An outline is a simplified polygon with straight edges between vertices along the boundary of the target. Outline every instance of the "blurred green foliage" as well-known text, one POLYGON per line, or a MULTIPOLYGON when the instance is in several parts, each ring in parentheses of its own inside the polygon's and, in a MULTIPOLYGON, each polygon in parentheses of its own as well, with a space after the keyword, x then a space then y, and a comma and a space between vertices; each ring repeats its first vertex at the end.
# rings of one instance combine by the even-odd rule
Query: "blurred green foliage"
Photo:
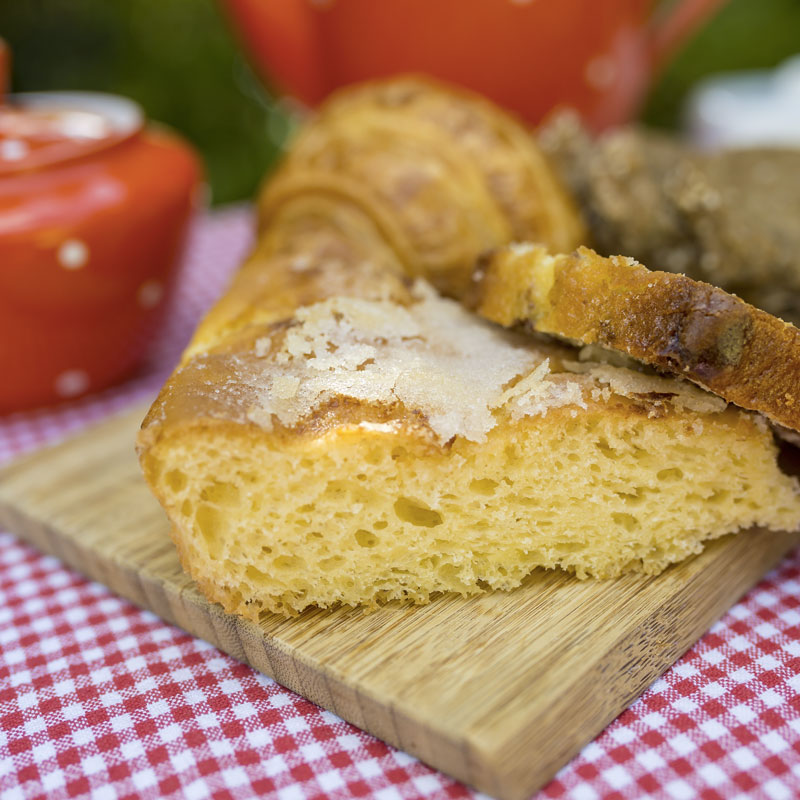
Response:
MULTIPOLYGON (((183 133, 203 153, 216 204, 250 196, 265 171, 275 162, 291 123, 285 107, 260 85, 249 68, 215 0, 1 0, 0 5, 0 35, 10 43, 13 55, 13 90, 20 91, 55 89, 89 89, 129 95, 143 105, 149 117, 166 123, 183 133)), ((681 107, 687 92, 699 77, 722 70, 770 67, 800 50, 800 0, 730 0, 716 18, 681 52, 657 82, 642 115, 648 123, 672 128, 679 124, 681 107)))

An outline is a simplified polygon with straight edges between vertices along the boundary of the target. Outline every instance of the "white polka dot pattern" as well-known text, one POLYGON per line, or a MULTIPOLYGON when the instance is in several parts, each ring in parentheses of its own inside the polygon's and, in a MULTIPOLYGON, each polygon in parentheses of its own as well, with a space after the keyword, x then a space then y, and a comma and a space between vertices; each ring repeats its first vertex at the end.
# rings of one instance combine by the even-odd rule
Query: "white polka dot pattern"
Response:
POLYGON ((27 143, 23 140, 9 138, 0 141, 0 160, 9 161, 18 161, 25 158, 28 154, 30 149, 27 143))
POLYGON ((77 270, 83 267, 87 264, 89 257, 89 249, 86 243, 81 240, 75 239, 70 239, 63 242, 59 247, 57 253, 57 259, 60 266, 67 270, 77 270))
POLYGON ((79 369, 72 369, 61 373, 57 377, 55 381, 55 390, 58 396, 65 398, 70 398, 84 393, 89 387, 90 382, 88 374, 84 371, 79 369))

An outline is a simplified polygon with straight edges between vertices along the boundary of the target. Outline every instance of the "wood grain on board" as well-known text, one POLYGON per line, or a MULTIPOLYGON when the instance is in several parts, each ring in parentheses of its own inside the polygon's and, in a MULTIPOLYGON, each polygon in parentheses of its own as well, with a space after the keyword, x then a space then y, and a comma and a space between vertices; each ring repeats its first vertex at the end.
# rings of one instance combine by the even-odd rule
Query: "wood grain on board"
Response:
POLYGON ((729 607, 796 543, 800 536, 754 531, 716 541, 704 553, 652 578, 629 576, 613 581, 580 581, 560 572, 537 571, 516 592, 490 593, 467 600, 447 595, 422 608, 393 603, 367 616, 358 610, 308 611, 293 620, 270 615, 258 625, 224 613, 219 606, 207 603, 181 568, 169 536, 167 519, 141 479, 133 448, 134 435, 145 410, 139 407, 62 444, 17 461, 0 472, 0 524, 43 551, 54 555, 84 574, 266 674, 345 719, 464 782, 504 800, 518 800, 533 793, 685 651, 729 607))

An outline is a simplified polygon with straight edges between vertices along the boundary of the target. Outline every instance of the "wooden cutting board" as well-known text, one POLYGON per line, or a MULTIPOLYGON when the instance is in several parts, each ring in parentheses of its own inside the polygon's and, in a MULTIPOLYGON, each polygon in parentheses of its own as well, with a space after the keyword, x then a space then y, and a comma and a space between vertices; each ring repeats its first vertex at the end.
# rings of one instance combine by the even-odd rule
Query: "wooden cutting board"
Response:
POLYGON ((446 596, 423 608, 392 604, 366 616, 357 610, 309 611, 290 621, 274 616, 257 625, 229 615, 205 601, 180 566, 168 533, 168 521, 142 481, 133 449, 134 435, 145 410, 139 407, 62 444, 17 461, 0 472, 0 525, 166 620, 203 639, 354 724, 435 767, 502 800, 518 800, 533 793, 683 653, 735 601, 800 540, 800 536, 755 531, 717 541, 702 554, 654 578, 628 577, 613 581, 579 581, 559 572, 536 571, 516 592, 489 594, 467 600, 446 596))

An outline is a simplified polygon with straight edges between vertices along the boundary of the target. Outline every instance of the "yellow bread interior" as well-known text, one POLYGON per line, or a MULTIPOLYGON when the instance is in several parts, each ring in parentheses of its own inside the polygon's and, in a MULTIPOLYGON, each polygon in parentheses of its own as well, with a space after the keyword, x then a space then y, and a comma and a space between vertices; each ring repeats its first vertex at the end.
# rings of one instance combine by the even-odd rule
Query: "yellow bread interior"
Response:
POLYGON ((437 592, 474 593, 488 588, 511 589, 536 567, 560 567, 581 576, 611 577, 630 570, 653 574, 701 549, 704 541, 757 524, 774 529, 794 529, 800 522, 796 481, 779 472, 773 439, 762 420, 688 384, 580 358, 577 351, 503 333, 417 283, 406 307, 390 300, 335 297, 298 309, 291 323, 265 329, 234 353, 199 354, 180 369, 143 429, 143 468, 172 521, 181 559, 206 594, 229 610, 256 619, 263 611, 296 614, 308 606, 365 605, 406 598, 425 603, 437 592), (165 426, 190 393, 206 409, 165 426), (225 407, 212 405, 219 386, 224 387, 225 407))

